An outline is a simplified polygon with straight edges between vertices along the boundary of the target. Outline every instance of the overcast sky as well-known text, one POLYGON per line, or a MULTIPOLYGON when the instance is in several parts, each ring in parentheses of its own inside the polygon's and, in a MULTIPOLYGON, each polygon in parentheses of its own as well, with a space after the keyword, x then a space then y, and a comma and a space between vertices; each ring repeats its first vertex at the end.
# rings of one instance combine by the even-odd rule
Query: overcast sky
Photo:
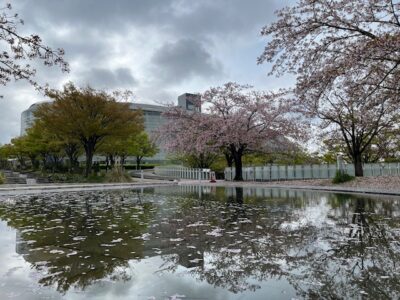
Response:
MULTIPOLYGON (((88 84, 95 88, 118 89, 130 89, 135 93, 134 101, 150 103, 164 103, 176 101, 177 96, 185 92, 201 92, 212 86, 216 86, 228 81, 251 84, 260 89, 273 89, 289 85, 286 78, 273 78, 266 76, 271 67, 267 65, 257 65, 256 61, 267 41, 260 36, 260 29, 274 19, 274 11, 286 5, 291 0, 113 0, 19 0, 12 1, 13 9, 25 22, 25 26, 20 27, 22 32, 39 34, 46 44, 54 48, 63 48, 66 53, 65 59, 70 63, 71 72, 66 74, 55 67, 50 68, 39 66, 36 78, 41 84, 47 83, 54 88, 59 88, 69 80, 81 86, 88 84)), ((5 96, 0 101, 0 143, 7 143, 20 132, 20 114, 33 103, 45 99, 26 82, 11 82, 0 93, 5 96)))

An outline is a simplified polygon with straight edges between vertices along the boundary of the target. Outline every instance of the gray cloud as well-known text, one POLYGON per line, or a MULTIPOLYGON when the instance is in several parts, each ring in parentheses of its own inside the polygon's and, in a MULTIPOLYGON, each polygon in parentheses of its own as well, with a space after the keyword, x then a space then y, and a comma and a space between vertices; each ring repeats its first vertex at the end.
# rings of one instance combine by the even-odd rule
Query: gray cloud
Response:
POLYGON ((222 68, 221 64, 213 59, 211 55, 200 42, 192 39, 181 39, 174 43, 169 42, 165 44, 156 51, 153 57, 152 61, 154 64, 154 73, 165 83, 178 84, 193 77, 214 77, 222 74, 221 70, 222 68))
POLYGON ((37 0, 33 3, 29 0, 24 0, 17 6, 21 8, 24 17, 29 23, 45 29, 49 22, 54 25, 84 28, 91 27, 92 31, 98 29, 102 32, 113 32, 117 29, 123 31, 125 26, 131 24, 138 26, 153 26, 159 29, 165 27, 175 32, 179 32, 191 36, 201 34, 206 35, 225 34, 243 32, 255 28, 259 30, 261 25, 272 18, 274 11, 294 0, 252 0, 248 1, 236 0, 208 0, 196 1, 174 0, 154 0, 150 1, 134 0, 103 1, 95 0, 60 0, 56 1, 48 0, 37 0))
POLYGON ((170 8, 173 1, 165 0, 154 0, 150 1, 134 0, 120 0, 116 1, 100 0, 60 0, 56 1, 50 0, 35 0, 33 4, 31 0, 26 0, 14 5, 20 8, 25 20, 31 24, 35 24, 38 27, 44 27, 49 23, 59 26, 78 27, 84 27, 96 25, 92 30, 99 30, 109 32, 113 32, 116 28, 123 29, 120 27, 130 23, 141 24, 148 24, 158 19, 163 15, 167 15, 171 12, 170 8))
POLYGON ((102 89, 107 88, 132 88, 137 86, 138 82, 133 76, 129 68, 119 68, 115 70, 110 70, 103 68, 94 68, 87 71, 81 73, 79 81, 85 85, 89 85, 93 87, 102 89))
MULTIPOLYGON (((25 34, 34 33, 40 35, 46 44, 55 48, 60 47, 65 49, 67 59, 71 66, 71 72, 67 74, 61 73, 59 69, 46 67, 39 63, 29 62, 37 67, 37 81, 42 84, 48 82, 52 88, 59 88, 66 82, 71 80, 79 85, 89 84, 98 88, 126 88, 133 89, 139 101, 175 101, 177 95, 187 92, 199 92, 210 86, 214 86, 228 80, 236 80, 263 88, 268 80, 265 76, 266 69, 256 65, 256 58, 261 53, 263 44, 259 42, 259 32, 262 26, 273 20, 273 11, 295 0, 207 0, 197 1, 175 0, 120 0, 116 1, 100 0, 21 0, 12 2, 14 10, 26 23, 19 30, 25 34)), ((38 94, 28 83, 11 83, 0 92, 5 98, 0 100, 0 143, 5 143, 19 132, 20 113, 36 101, 43 100, 43 95, 38 94)))
POLYGON ((196 6, 187 13, 181 15, 174 20, 175 30, 185 34, 189 34, 192 36, 217 36, 218 38, 225 37, 232 35, 237 36, 245 34, 253 33, 253 38, 257 35, 261 28, 267 21, 273 18, 274 11, 283 6, 285 0, 281 1, 277 0, 261 1, 255 0, 251 1, 235 0, 223 1, 208 0, 200 2, 194 1, 185 1, 187 5, 196 6))
POLYGON ((0 120, 1 144, 7 143, 14 137, 19 135, 20 129, 20 114, 22 111, 20 110, 21 106, 16 106, 12 101, 8 100, 0 99, 0 106, 1 116, 0 120))

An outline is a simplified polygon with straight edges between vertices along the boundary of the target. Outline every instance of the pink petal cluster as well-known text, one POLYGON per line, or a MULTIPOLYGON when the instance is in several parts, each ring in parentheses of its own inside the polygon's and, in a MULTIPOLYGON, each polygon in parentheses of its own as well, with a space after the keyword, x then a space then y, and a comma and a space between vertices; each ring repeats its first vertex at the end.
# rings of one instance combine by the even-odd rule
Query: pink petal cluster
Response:
POLYGON ((211 88, 201 95, 201 103, 205 112, 201 113, 186 111, 177 107, 170 108, 165 114, 168 121, 159 131, 158 136, 164 140, 166 148, 170 151, 187 154, 198 153, 228 153, 233 157, 237 171, 241 175, 241 158, 248 151, 262 151, 263 149, 280 146, 284 146, 292 144, 293 139, 305 138, 307 126, 302 117, 296 110, 292 100, 283 92, 276 93, 251 90, 250 86, 229 82, 222 86, 211 88))

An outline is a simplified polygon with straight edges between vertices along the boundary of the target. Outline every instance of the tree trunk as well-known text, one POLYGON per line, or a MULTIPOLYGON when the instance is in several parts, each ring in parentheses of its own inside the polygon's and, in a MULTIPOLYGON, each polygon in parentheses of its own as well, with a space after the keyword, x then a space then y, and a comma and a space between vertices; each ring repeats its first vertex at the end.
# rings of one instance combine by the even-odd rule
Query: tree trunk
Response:
POLYGON ((78 165, 76 155, 72 153, 69 153, 67 154, 69 162, 68 165, 69 172, 72 173, 75 167, 78 165))
POLYGON ((227 165, 229 168, 233 167, 233 163, 234 161, 233 157, 230 153, 226 152, 224 152, 225 157, 227 164, 227 165))
POLYGON ((124 167, 126 161, 126 157, 128 156, 124 155, 120 155, 120 161, 121 167, 124 167))
POLYGON ((242 151, 235 151, 235 153, 233 153, 234 162, 235 166, 235 174, 234 181, 243 181, 242 168, 242 151))
POLYGON ((115 158, 113 154, 110 154, 108 155, 111 167, 112 169, 115 165, 115 158))
POLYGON ((74 143, 69 143, 65 145, 64 150, 67 156, 69 161, 68 168, 70 173, 71 173, 75 170, 73 169, 78 166, 78 145, 74 143))
POLYGON ((139 170, 142 157, 138 156, 136 158, 136 169, 139 170))
POLYGON ((47 161, 47 154, 43 153, 40 155, 42 156, 42 160, 43 170, 46 170, 47 168, 47 164, 48 166, 47 161))
POLYGON ((32 164, 32 168, 36 170, 37 168, 38 170, 38 163, 39 163, 36 158, 36 156, 30 156, 31 164, 32 164))
POLYGON ((106 172, 108 172, 109 166, 109 160, 107 154, 106 157, 106 165, 105 169, 106 167, 106 172))
POLYGON ((86 161, 86 165, 85 176, 88 177, 91 173, 92 169, 93 153, 94 152, 91 146, 87 146, 86 148, 85 146, 86 161))
POLYGON ((355 153, 353 161, 354 161, 355 175, 357 177, 363 177, 363 172, 362 159, 362 155, 358 153, 355 153))

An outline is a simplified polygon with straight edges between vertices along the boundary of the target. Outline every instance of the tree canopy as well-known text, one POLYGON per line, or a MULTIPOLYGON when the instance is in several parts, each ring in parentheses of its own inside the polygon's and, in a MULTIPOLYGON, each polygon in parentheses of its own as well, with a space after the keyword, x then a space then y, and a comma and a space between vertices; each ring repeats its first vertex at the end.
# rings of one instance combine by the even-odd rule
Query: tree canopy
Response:
POLYGON ((325 139, 331 137, 335 138, 340 137, 346 146, 346 151, 353 160, 357 176, 363 176, 362 156, 375 138, 383 132, 392 129, 397 120, 399 103, 400 50, 400 24, 399 20, 400 4, 392 1, 380 0, 345 1, 300 0, 296 5, 284 8, 277 12, 277 21, 263 28, 261 34, 270 38, 264 51, 259 58, 259 63, 268 62, 274 63, 271 74, 281 75, 285 73, 294 74, 298 77, 294 91, 305 113, 312 117, 318 116, 319 123, 325 134, 325 139))
POLYGON ((250 86, 230 82, 220 87, 211 88, 202 94, 201 100, 206 109, 205 113, 195 113, 175 107, 167 111, 165 115, 169 120, 161 130, 160 135, 166 142, 166 146, 170 151, 190 153, 193 149, 199 153, 226 152, 232 156, 236 171, 235 180, 242 180, 242 158, 245 153, 265 149, 284 147, 291 145, 288 138, 300 139, 306 136, 307 125, 301 115, 297 114, 290 100, 282 93, 275 93, 250 90, 250 86))
POLYGON ((72 83, 68 83, 61 91, 49 91, 48 96, 55 101, 41 105, 35 114, 41 124, 51 132, 66 139, 77 139, 86 153, 86 177, 91 171, 93 156, 100 145, 108 138, 124 140, 135 132, 140 132, 143 128, 143 122, 141 112, 131 110, 128 103, 117 102, 112 95, 102 91, 98 91, 89 87, 83 88, 77 88, 72 83))

